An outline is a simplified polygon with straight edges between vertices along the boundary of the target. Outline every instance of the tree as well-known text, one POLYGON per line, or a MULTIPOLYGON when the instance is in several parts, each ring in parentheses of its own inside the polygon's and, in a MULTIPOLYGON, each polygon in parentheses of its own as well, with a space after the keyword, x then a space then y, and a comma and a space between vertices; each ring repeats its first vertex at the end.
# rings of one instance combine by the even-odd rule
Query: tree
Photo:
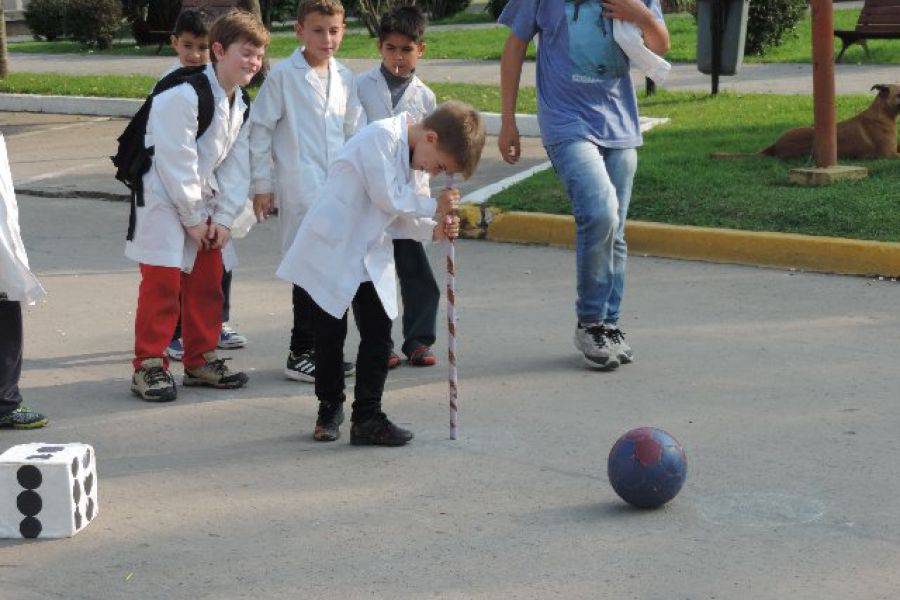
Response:
POLYGON ((6 37, 5 14, 1 3, 0 6, 0 79, 5 79, 8 74, 8 57, 7 52, 6 37))

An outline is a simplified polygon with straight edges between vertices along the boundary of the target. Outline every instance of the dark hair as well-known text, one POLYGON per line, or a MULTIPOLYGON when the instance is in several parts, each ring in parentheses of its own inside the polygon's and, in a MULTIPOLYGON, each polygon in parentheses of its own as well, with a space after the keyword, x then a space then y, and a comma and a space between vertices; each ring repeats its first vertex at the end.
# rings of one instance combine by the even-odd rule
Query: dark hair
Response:
POLYGON ((379 29, 379 40, 383 42, 391 34, 400 34, 410 38, 416 43, 421 43, 424 38, 424 34, 427 23, 425 17, 419 8, 415 6, 410 5, 408 6, 400 6, 384 14, 380 20, 379 29))
POLYGON ((479 112, 469 105, 458 101, 449 101, 440 105, 422 121, 424 128, 435 132, 438 136, 437 143, 438 149, 450 155, 458 164, 464 178, 469 179, 476 169, 480 160, 485 142, 486 134, 484 122, 479 112))
POLYGON ((190 33, 197 37, 208 36, 209 32, 209 25, 205 16, 198 11, 189 9, 181 12, 176 20, 173 33, 176 37, 181 36, 184 32, 190 33))
MULTIPOLYGON (((241 10, 233 9, 217 18, 210 28, 209 38, 210 48, 217 42, 221 44, 225 51, 232 43, 248 43, 260 47, 267 47, 270 42, 270 35, 261 20, 251 13, 241 10)), ((211 61, 216 62, 215 52, 211 52, 211 61)))

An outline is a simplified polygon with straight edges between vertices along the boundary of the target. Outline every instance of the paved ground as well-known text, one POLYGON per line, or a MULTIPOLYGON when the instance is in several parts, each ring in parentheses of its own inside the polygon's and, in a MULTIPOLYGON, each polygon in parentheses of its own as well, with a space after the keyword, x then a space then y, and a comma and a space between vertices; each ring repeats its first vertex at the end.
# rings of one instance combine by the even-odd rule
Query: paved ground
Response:
MULTIPOLYGON (((121 598, 417 598, 860 599, 894 599, 900 586, 900 517, 897 512, 896 358, 900 353, 896 282, 632 257, 624 326, 637 353, 637 362, 611 374, 583 370, 571 346, 574 261, 570 250, 464 241, 458 244, 462 439, 447 440, 445 370, 403 368, 390 374, 386 410, 417 433, 415 443, 404 449, 354 449, 344 440, 324 446, 310 439, 316 409, 310 387, 281 377, 289 318, 288 285, 274 279, 277 223, 267 222, 239 244, 242 265, 235 274, 233 324, 252 340, 248 348, 230 353, 251 375, 251 386, 241 391, 185 391, 173 406, 143 404, 127 392, 137 273, 121 252, 128 207, 121 202, 20 197, 22 228, 34 266, 50 292, 44 304, 27 309, 24 395, 53 419, 46 431, 0 433, 0 451, 23 442, 89 442, 97 447, 101 516, 75 539, 37 542, 0 541, 0 597, 18 600, 121 598), (684 442, 690 461, 689 482, 671 506, 656 512, 631 511, 616 498, 605 479, 605 458, 617 435, 638 425, 662 426, 684 442)), ((439 273, 440 250, 431 253, 439 273)), ((436 345, 443 359, 444 334, 436 345)))
MULTIPOLYGON (((10 71, 39 72, 64 72, 70 74, 154 74, 164 72, 172 63, 172 57, 129 57, 21 54, 10 53, 10 71)), ((720 90, 765 93, 812 94, 812 66, 800 64, 745 64, 738 76, 720 78, 720 90)), ((416 71, 425 82, 449 82, 499 85, 499 61, 422 60, 416 71)), ((837 93, 868 93, 873 83, 891 83, 897 80, 899 71, 897 65, 864 65, 840 64, 836 66, 837 93)), ((693 64, 675 64, 664 88, 676 91, 709 91, 711 78, 700 73, 693 64)), ((355 72, 359 73, 378 65, 377 59, 342 59, 355 72)), ((521 86, 535 86, 534 62, 529 62, 524 66, 521 86)), ((643 78, 634 73, 637 85, 643 85, 643 78)))

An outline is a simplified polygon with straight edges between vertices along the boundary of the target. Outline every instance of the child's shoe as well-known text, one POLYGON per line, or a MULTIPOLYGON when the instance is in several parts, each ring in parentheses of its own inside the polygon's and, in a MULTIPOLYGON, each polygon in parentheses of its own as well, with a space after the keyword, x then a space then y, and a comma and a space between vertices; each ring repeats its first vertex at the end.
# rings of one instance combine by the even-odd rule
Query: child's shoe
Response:
POLYGON ((181 338, 176 338, 172 340, 166 349, 166 354, 172 359, 176 361, 182 361, 184 353, 183 343, 181 338))
POLYGON ((344 422, 344 414, 342 405, 338 405, 336 409, 332 403, 321 402, 319 406, 319 410, 313 437, 317 441, 328 442, 337 440, 340 436, 339 426, 344 422))
POLYGON ((584 325, 579 322, 577 326, 574 338, 574 344, 577 349, 582 352, 584 361, 589 367, 600 370, 612 370, 618 368, 619 364, 617 356, 612 352, 603 323, 596 323, 584 325))
POLYGON ((0 428, 11 428, 19 430, 35 429, 45 427, 48 422, 48 418, 37 412, 24 406, 23 405, 4 415, 0 416, 0 428))
POLYGON ((610 325, 608 323, 605 327, 606 337, 610 344, 612 354, 616 356, 620 364, 625 364, 632 363, 634 359, 633 349, 625 342, 625 333, 616 325, 610 325))
POLYGON ((235 349, 245 347, 248 341, 246 337, 240 334, 230 327, 227 323, 222 323, 221 330, 217 347, 221 349, 235 349))
POLYGON ((390 353, 388 360, 388 368, 389 370, 397 368, 401 365, 401 358, 397 353, 392 350, 390 353))
POLYGON ((354 422, 351 428, 351 445, 403 446, 414 438, 414 433, 397 426, 390 421, 385 414, 379 413, 373 417, 363 422, 354 422))
MULTIPOLYGON (((315 372, 316 370, 314 349, 297 355, 290 351, 288 355, 284 372, 289 379, 311 383, 315 383, 315 372)), ((344 376, 349 377, 355 375, 355 364, 350 362, 343 362, 344 376)))
POLYGON ((219 358, 213 350, 203 354, 206 363, 195 369, 191 370, 185 367, 183 383, 184 386, 207 386, 222 389, 234 389, 242 387, 248 382, 248 376, 242 372, 232 372, 225 363, 229 358, 219 358))
POLYGON ((434 366, 437 362, 436 356, 428 346, 420 345, 413 350, 408 356, 408 364, 415 366, 434 366))
POLYGON ((171 374, 164 366, 162 358, 150 358, 142 361, 140 369, 134 372, 131 387, 132 392, 148 402, 165 402, 174 401, 177 396, 175 381, 171 374))

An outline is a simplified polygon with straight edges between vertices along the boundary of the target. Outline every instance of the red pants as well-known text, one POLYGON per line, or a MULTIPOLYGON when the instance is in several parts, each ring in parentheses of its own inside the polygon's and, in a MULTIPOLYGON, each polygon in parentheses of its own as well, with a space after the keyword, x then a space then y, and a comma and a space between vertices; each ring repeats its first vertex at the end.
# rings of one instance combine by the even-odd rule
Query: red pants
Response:
POLYGON ((135 324, 135 358, 133 362, 135 370, 139 369, 142 361, 149 358, 161 358, 168 369, 168 358, 165 353, 178 320, 180 299, 184 350, 183 365, 189 369, 198 368, 206 362, 202 355, 215 349, 218 342, 221 326, 223 296, 221 284, 223 269, 221 250, 199 250, 191 273, 185 273, 176 267, 166 267, 140 264, 141 278, 135 324))

